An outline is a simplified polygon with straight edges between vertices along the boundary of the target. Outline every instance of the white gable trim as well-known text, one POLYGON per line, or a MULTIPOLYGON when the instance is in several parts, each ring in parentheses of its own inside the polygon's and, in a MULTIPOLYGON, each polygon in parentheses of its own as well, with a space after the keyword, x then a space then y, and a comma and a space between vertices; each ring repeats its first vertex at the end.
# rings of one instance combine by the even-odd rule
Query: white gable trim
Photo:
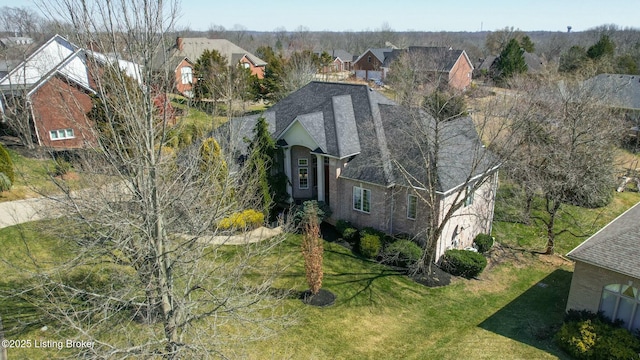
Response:
POLYGON ((312 151, 320 147, 317 143, 315 139, 310 135, 308 130, 297 118, 291 122, 278 138, 277 140, 284 139, 289 146, 303 146, 308 148, 312 151))

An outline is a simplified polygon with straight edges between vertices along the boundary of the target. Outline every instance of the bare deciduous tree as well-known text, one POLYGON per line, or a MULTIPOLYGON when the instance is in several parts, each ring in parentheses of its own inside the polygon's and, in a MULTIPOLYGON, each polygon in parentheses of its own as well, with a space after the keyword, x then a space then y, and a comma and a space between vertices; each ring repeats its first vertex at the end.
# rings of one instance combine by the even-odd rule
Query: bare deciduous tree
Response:
MULTIPOLYGON (((12 262, 17 271, 30 275, 30 280, 18 292, 41 311, 57 337, 94 342, 92 347, 74 350, 84 358, 138 357, 181 358, 209 358, 241 355, 234 352, 243 341, 269 336, 284 322, 275 305, 282 296, 271 291, 271 284, 282 265, 279 257, 272 255, 282 237, 276 237, 256 243, 242 237, 234 250, 225 246, 232 238, 218 229, 220 220, 247 208, 262 210, 261 199, 255 198, 256 191, 238 192, 239 184, 247 190, 254 180, 242 167, 235 166, 234 149, 226 149, 224 161, 203 166, 203 159, 197 146, 178 152, 168 147, 167 131, 173 119, 165 109, 167 97, 163 96, 169 87, 171 68, 160 74, 152 72, 154 55, 166 53, 157 49, 171 42, 167 39, 178 9, 173 1, 150 2, 140 0, 108 1, 59 0, 40 4, 43 9, 74 26, 77 44, 92 44, 114 58, 96 62, 97 55, 89 54, 90 70, 100 102, 101 127, 95 129, 97 147, 84 152, 80 163, 86 169, 87 189, 72 193, 63 180, 53 179, 65 195, 55 198, 55 210, 64 217, 42 228, 62 240, 68 251, 68 257, 43 264, 33 260, 37 267, 12 262), (119 60, 136 61, 138 82, 123 72, 119 60)), ((232 145, 241 146, 242 139, 232 138, 232 145)))
MULTIPOLYGON (((547 236, 546 254, 554 254, 555 237, 569 230, 556 228, 556 219, 562 212, 563 203, 589 207, 604 206, 611 199, 615 184, 615 146, 624 135, 621 120, 604 106, 607 95, 582 82, 566 78, 561 81, 554 77, 544 77, 534 81, 530 79, 512 82, 513 93, 520 97, 511 115, 510 146, 501 148, 500 152, 512 154, 506 168, 506 173, 525 194, 524 220, 533 219, 544 224, 547 236), (544 200, 544 216, 531 216, 531 203, 537 195, 544 200)), ((586 232, 574 236, 585 236, 586 232)))

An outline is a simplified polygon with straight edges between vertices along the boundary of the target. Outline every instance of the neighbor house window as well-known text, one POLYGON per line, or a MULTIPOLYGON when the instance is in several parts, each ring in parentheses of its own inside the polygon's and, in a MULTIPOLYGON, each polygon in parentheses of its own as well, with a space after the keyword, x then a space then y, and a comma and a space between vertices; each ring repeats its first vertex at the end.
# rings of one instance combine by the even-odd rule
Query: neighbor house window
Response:
POLYGON ((74 134, 74 130, 70 128, 69 129, 65 129, 53 130, 50 131, 50 136, 51 140, 57 140, 70 139, 75 137, 74 134))
POLYGON ((372 61, 372 57, 370 56, 368 56, 368 63, 371 63, 372 61))
POLYGON ((308 168, 306 167, 300 167, 298 173, 299 185, 299 189, 308 189, 308 168))
POLYGON ((603 290, 599 310, 607 317, 613 320, 620 320, 627 329, 632 330, 640 329, 640 291, 636 288, 628 285, 618 284, 612 284, 604 287, 603 290))
POLYGON ((192 67, 187 67, 186 66, 181 68, 181 74, 182 84, 191 84, 193 81, 192 67))
POLYGON ((370 212, 370 206, 371 194, 370 190, 361 187, 355 186, 353 188, 353 209, 356 210, 368 213, 370 212))
POLYGON ((408 195, 407 202, 407 218, 416 220, 417 210, 417 196, 413 195, 408 195))
POLYGON ((474 196, 473 187, 472 185, 468 185, 466 189, 465 207, 469 206, 473 204, 474 196))

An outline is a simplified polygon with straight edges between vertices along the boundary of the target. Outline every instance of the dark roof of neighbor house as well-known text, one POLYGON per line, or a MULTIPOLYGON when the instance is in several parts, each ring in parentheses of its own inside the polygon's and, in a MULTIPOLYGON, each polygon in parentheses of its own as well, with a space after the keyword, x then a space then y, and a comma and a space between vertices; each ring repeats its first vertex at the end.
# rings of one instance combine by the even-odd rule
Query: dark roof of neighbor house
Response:
POLYGON ((390 67, 391 64, 403 54, 409 54, 424 60, 424 64, 429 70, 440 71, 450 71, 464 52, 463 50, 457 50, 445 47, 433 47, 411 46, 406 49, 395 49, 384 59, 383 67, 390 67))
POLYGON ((527 65, 528 73, 536 74, 543 70, 544 64, 543 60, 537 55, 533 53, 525 52, 524 52, 523 56, 527 65))
POLYGON ((327 52, 334 59, 339 58, 344 62, 351 62, 354 58, 354 56, 350 53, 344 50, 340 49, 335 49, 331 50, 323 50, 315 51, 316 55, 320 55, 324 52, 327 52))
POLYGON ((577 261, 582 261, 603 268, 629 276, 640 279, 640 203, 638 203, 600 230, 577 247, 570 251, 567 255, 570 258, 577 261))
POLYGON ((610 106, 619 108, 640 110, 640 76, 636 75, 612 74, 600 74, 585 81, 585 85, 588 89, 592 89, 597 94, 603 98, 603 102, 610 106))
MULTIPOLYGON (((523 55, 525 62, 527 66, 527 72, 531 74, 535 74, 541 72, 544 67, 544 61, 537 55, 533 53, 525 52, 524 51, 523 55)), ((484 70, 490 71, 496 66, 500 56, 489 55, 485 59, 481 59, 480 63, 477 66, 477 70, 481 71, 484 70)))
MULTIPOLYGON (((274 138, 283 142, 282 136, 296 120, 301 124, 318 145, 314 152, 338 158, 351 158, 340 176, 385 186, 395 184, 422 187, 418 180, 427 177, 426 163, 436 163, 425 159, 434 154, 429 147, 429 131, 424 131, 425 127, 430 128, 436 124, 433 118, 423 113, 417 113, 397 104, 365 85, 340 83, 312 82, 277 103, 263 114, 269 124, 274 138), (423 153, 418 149, 426 149, 423 153)), ((483 148, 471 118, 462 118, 439 124, 440 148, 438 155, 438 182, 437 187, 440 192, 447 192, 466 182, 469 178, 489 170, 497 164, 494 157, 483 148)), ((252 137, 252 130, 260 114, 232 120, 225 137, 239 139, 252 137)), ((235 149, 241 152, 247 150, 241 146, 235 149)))
POLYGON ((382 63, 384 63, 384 61, 387 55, 391 53, 394 49, 395 48, 389 47, 385 48, 370 48, 368 49, 362 54, 353 61, 357 62, 362 58, 369 52, 370 52, 382 63))
POLYGON ((179 49, 177 43, 167 50, 166 58, 163 56, 156 56, 153 66, 156 68, 160 68, 165 65, 164 60, 171 66, 177 66, 182 59, 186 58, 195 63, 205 50, 215 50, 227 59, 228 65, 232 65, 238 62, 245 56, 256 66, 264 66, 268 63, 258 57, 228 40, 224 39, 192 38, 178 38, 182 49, 179 49))
POLYGON ((350 53, 344 50, 340 49, 334 49, 336 50, 332 50, 330 54, 335 58, 339 58, 344 62, 351 62, 353 59, 353 55, 350 53))

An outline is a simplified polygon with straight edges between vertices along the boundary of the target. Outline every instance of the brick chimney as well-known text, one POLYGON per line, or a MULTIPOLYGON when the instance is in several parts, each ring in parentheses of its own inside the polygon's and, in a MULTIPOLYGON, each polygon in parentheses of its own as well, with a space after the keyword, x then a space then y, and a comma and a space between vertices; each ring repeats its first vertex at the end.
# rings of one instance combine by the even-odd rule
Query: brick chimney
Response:
POLYGON ((183 38, 179 37, 177 37, 176 40, 176 46, 179 51, 182 51, 183 49, 183 38))

